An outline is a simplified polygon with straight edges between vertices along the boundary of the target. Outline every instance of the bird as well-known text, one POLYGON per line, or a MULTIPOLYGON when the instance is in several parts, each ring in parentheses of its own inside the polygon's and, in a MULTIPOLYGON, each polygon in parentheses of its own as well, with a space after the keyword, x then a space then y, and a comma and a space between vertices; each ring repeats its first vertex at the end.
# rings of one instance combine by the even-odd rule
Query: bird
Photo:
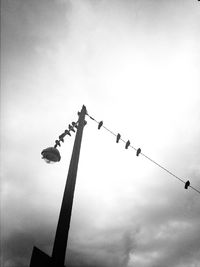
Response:
POLYGON ((118 143, 121 137, 121 136, 118 132, 117 136, 116 143, 118 143))
POLYGON ((74 128, 69 124, 68 128, 70 129, 68 130, 75 132, 74 128))
POLYGON ((139 148, 138 147, 136 154, 136 156, 139 156, 140 152, 141 154, 141 149, 139 148))
POLYGON ((129 140, 126 142, 125 149, 129 149, 128 148, 130 144, 130 141, 129 140))
POLYGON ((64 144, 64 138, 66 135, 65 131, 64 133, 63 133, 59 136, 59 140, 63 142, 64 144))
POLYGON ((58 140, 55 141, 56 145, 57 146, 61 146, 60 143, 60 141, 58 140))
POLYGON ((78 127, 77 124, 78 123, 72 122, 72 126, 77 128, 78 127))
POLYGON ((98 125, 98 129, 100 129, 102 126, 103 125, 103 121, 100 121, 98 125))
POLYGON ((185 189, 189 189, 188 188, 190 185, 190 181, 188 181, 190 180, 186 181, 185 185, 185 189))
POLYGON ((67 130, 65 130, 65 134, 71 136, 70 132, 67 130))

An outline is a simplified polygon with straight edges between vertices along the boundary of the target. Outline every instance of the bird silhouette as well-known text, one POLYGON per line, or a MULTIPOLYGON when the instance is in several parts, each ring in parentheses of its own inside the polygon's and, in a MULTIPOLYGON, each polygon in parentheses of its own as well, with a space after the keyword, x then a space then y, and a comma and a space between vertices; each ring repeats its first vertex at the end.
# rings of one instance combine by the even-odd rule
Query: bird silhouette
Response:
POLYGON ((130 141, 129 140, 126 142, 125 149, 129 149, 128 148, 130 145, 130 141))
POLYGON ((76 128, 78 127, 77 124, 78 123, 72 122, 72 126, 76 128))
POLYGON ((69 124, 68 128, 70 129, 68 130, 75 132, 74 128, 69 124))
POLYGON ((136 156, 139 156, 140 152, 141 154, 141 149, 139 148, 138 147, 136 154, 136 156))
POLYGON ((98 129, 100 129, 102 126, 103 125, 103 121, 100 121, 98 125, 98 129))
POLYGON ((189 189, 188 188, 190 185, 190 181, 188 181, 190 180, 186 181, 185 185, 185 189, 189 189))
POLYGON ((60 143, 60 141, 58 140, 55 141, 56 145, 57 146, 61 146, 60 143))
POLYGON ((118 143, 121 137, 121 136, 118 132, 117 136, 116 143, 118 143))
POLYGON ((64 143, 64 138, 66 135, 65 131, 64 133, 63 133, 59 136, 59 140, 64 143))
POLYGON ((67 130, 65 130, 65 134, 71 136, 70 132, 67 130))

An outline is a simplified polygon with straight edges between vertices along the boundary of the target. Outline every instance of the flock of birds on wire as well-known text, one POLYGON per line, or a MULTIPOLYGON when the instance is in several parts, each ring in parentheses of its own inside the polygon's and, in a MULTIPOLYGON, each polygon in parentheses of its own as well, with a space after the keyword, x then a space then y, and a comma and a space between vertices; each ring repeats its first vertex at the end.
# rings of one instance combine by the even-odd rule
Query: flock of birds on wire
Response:
MULTIPOLYGON (((143 153, 142 152, 141 148, 136 148, 132 146, 130 140, 126 141, 122 139, 120 134, 119 133, 117 134, 114 133, 106 127, 104 126, 103 121, 98 122, 97 120, 92 117, 87 113, 86 114, 91 120, 95 121, 98 125, 98 129, 99 131, 102 127, 116 137, 116 143, 119 143, 120 140, 125 143, 125 149, 127 149, 130 147, 135 150, 136 150, 136 154, 137 158, 140 154, 142 155, 156 165, 161 168, 169 174, 171 175, 183 183, 184 183, 184 188, 187 189, 190 187, 198 193, 200 194, 200 191, 191 185, 189 180, 185 181, 179 177, 174 174, 170 171, 147 156, 143 153)), ((68 129, 67 129, 59 136, 59 140, 56 140, 55 143, 54 148, 58 147, 56 146, 61 146, 61 142, 64 142, 64 137, 67 135, 71 136, 71 132, 77 132, 74 130, 78 128, 78 121, 76 122, 72 122, 72 123, 68 125, 68 129)), ((78 115, 80 114, 79 112, 78 115)))

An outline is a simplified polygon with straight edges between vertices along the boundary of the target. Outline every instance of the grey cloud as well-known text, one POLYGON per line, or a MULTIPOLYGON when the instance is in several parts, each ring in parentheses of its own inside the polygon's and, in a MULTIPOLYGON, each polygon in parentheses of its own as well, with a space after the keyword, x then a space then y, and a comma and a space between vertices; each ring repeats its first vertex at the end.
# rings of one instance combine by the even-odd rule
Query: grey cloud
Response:
MULTIPOLYGON (((66 256, 67 266, 73 267, 86 266, 84 267, 97 266, 101 267, 117 266, 122 267, 127 265, 129 259, 129 255, 133 252, 135 245, 135 233, 127 230, 122 231, 122 229, 108 229, 105 231, 97 232, 92 238, 88 239, 82 240, 82 245, 78 244, 74 244, 70 241, 66 256)), ((3 247, 4 261, 8 263, 12 261, 14 266, 27 266, 29 263, 33 245, 36 245, 50 255, 52 247, 52 242, 50 232, 51 232, 51 228, 48 229, 45 225, 43 227, 31 228, 27 231, 20 231, 16 232, 10 237, 6 239, 3 247)), ((4 266, 10 266, 9 264, 7 265, 4 266)))
MULTIPOLYGON (((64 25, 67 26, 66 21, 66 13, 68 9, 67 4, 63 2, 52 1, 25 1, 21 0, 15 1, 6 0, 1 2, 2 8, 2 19, 3 49, 7 50, 11 53, 26 53, 35 45, 39 42, 51 41, 53 37, 59 38, 62 35, 59 36, 62 32, 64 25)), ((24 54, 24 58, 25 56, 28 54, 24 54)))
POLYGON ((137 239, 137 248, 135 252, 136 257, 146 258, 146 263, 143 263, 143 266, 189 266, 198 261, 200 256, 200 242, 199 244, 200 237, 198 229, 199 229, 199 220, 198 209, 199 199, 196 197, 192 207, 188 209, 186 205, 187 201, 180 203, 180 196, 172 198, 172 194, 168 203, 159 206, 157 203, 153 203, 146 208, 145 211, 149 210, 148 214, 142 221, 140 232, 137 239))
POLYGON ((38 225, 34 228, 25 229, 17 230, 10 236, 5 238, 4 243, 2 247, 2 251, 4 260, 4 264, 3 266, 7 267, 13 266, 20 267, 24 266, 29 266, 33 247, 35 245, 42 249, 47 253, 49 253, 49 245, 51 249, 51 245, 52 242, 51 237, 51 229, 47 229, 47 227, 43 226, 43 227, 38 225))
POLYGON ((129 259, 130 254, 132 253, 135 247, 135 239, 136 233, 135 231, 119 228, 111 229, 109 228, 104 230, 98 231, 93 233, 93 236, 88 239, 84 240, 82 246, 79 245, 76 249, 79 253, 75 258, 73 252, 68 252, 71 258, 72 262, 76 259, 78 260, 77 266, 82 264, 84 265, 87 261, 88 266, 123 266, 127 266, 129 259))

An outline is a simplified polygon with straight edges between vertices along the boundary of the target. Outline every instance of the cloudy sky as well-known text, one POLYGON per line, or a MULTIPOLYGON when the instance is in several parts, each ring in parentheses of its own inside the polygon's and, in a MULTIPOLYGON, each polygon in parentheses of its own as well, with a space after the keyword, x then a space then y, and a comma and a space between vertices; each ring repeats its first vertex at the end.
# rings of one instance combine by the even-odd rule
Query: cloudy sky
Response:
MULTIPOLYGON (((2 0, 1 35, 1 213, 1 267, 28 267, 33 247, 36 246, 51 256, 55 233, 74 137, 67 137, 60 150, 62 159, 60 163, 48 165, 41 158, 41 149, 54 145, 55 139, 67 128, 68 124, 77 119, 77 113, 84 103, 90 115, 98 121, 103 120, 105 125, 115 133, 119 132, 124 140, 130 140, 133 146, 142 148, 143 152, 173 172, 184 180, 190 180, 192 186, 200 190, 200 77, 200 3, 196 0, 109 0, 2 0)), ((69 267, 200 267, 200 194, 191 189, 185 190, 183 184, 141 156, 137 158, 133 149, 125 150, 122 142, 116 145, 114 137, 103 129, 97 131, 97 124, 88 118, 84 133, 77 180, 66 260, 69 267)))

